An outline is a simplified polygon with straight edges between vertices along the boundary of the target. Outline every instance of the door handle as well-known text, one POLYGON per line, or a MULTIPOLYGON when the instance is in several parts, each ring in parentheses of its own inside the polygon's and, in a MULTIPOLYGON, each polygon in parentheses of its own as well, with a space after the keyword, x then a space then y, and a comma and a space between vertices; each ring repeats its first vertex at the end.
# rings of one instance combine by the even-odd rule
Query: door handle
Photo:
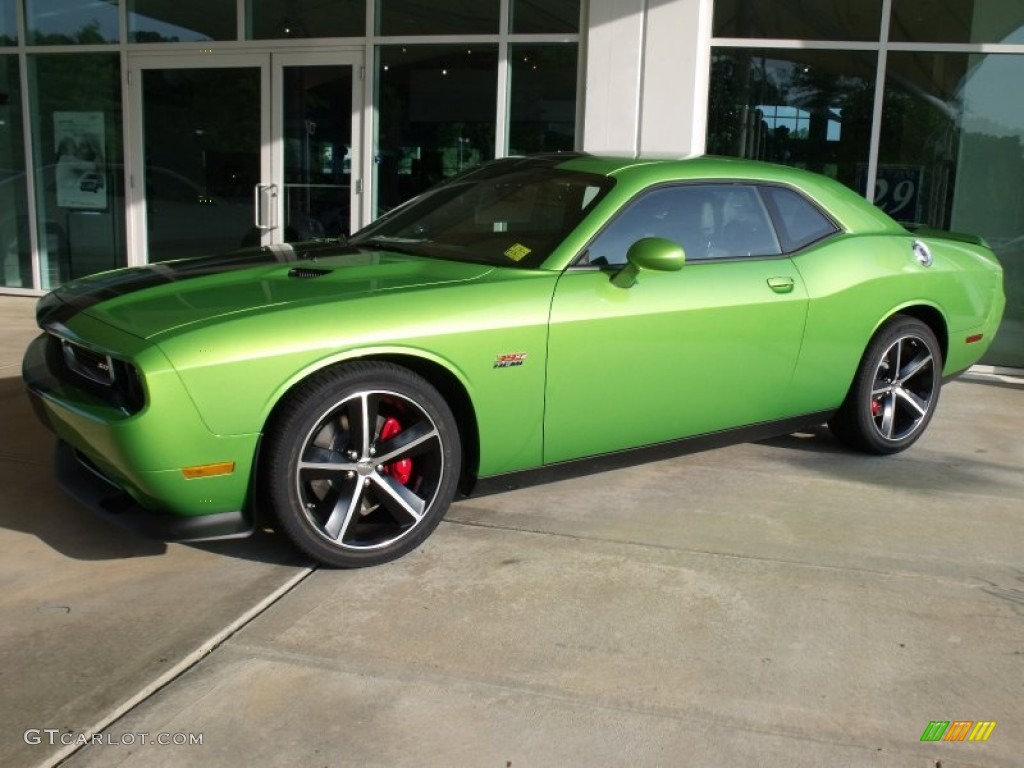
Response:
POLYGON ((254 189, 254 195, 255 227, 261 231, 267 231, 276 228, 277 206, 277 186, 273 184, 257 184, 254 189))
POLYGON ((795 280, 791 277, 775 277, 767 279, 767 284, 774 292, 782 294, 792 292, 795 286, 795 280))

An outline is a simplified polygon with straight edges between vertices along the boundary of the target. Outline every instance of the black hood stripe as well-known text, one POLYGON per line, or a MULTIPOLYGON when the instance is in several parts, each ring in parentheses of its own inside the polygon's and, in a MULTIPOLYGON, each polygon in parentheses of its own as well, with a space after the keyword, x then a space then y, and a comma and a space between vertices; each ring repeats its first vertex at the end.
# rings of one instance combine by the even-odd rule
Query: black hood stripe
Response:
POLYGON ((221 255, 199 257, 120 270, 70 283, 44 296, 37 305, 37 321, 41 326, 47 323, 66 323, 77 314, 105 301, 150 288, 184 280, 251 268, 256 266, 297 262, 303 255, 290 245, 284 244, 240 251, 221 255))

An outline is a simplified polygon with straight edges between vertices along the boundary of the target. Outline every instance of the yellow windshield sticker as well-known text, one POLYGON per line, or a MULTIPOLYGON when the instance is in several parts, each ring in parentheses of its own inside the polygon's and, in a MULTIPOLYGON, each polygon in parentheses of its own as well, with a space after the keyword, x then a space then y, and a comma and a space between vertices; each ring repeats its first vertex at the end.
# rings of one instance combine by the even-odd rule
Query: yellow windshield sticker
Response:
POLYGON ((530 253, 531 253, 531 249, 521 244, 517 243, 505 251, 504 255, 511 260, 516 262, 520 261, 530 253))

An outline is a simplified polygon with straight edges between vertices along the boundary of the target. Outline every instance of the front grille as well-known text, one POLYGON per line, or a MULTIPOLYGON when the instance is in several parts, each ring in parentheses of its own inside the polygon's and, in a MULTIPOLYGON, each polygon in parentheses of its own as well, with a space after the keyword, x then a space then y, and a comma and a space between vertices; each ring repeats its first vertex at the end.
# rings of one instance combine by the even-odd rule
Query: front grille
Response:
POLYGON ((131 364, 92 349, 49 331, 46 351, 47 367, 58 379, 92 394, 110 403, 130 415, 140 411, 145 403, 144 389, 138 372, 131 364))

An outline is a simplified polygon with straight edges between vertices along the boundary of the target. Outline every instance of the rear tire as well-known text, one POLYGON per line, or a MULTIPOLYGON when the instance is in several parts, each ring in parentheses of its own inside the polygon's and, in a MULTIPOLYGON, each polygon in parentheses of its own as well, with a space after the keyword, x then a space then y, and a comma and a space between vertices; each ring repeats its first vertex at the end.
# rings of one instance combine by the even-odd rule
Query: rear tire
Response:
POLYGON ((897 453, 906 449, 921 437, 932 417, 939 398, 943 363, 941 348, 935 335, 925 323, 912 317, 897 315, 881 328, 868 345, 846 399, 828 424, 834 435, 845 444, 864 452, 881 455, 897 453))
POLYGON ((380 564, 399 557, 418 547, 439 524, 455 494, 461 463, 461 447, 455 419, 443 398, 424 378, 399 366, 381 362, 356 362, 317 374, 298 386, 268 427, 261 483, 279 527, 302 552, 325 564, 340 567, 359 567, 380 564))

